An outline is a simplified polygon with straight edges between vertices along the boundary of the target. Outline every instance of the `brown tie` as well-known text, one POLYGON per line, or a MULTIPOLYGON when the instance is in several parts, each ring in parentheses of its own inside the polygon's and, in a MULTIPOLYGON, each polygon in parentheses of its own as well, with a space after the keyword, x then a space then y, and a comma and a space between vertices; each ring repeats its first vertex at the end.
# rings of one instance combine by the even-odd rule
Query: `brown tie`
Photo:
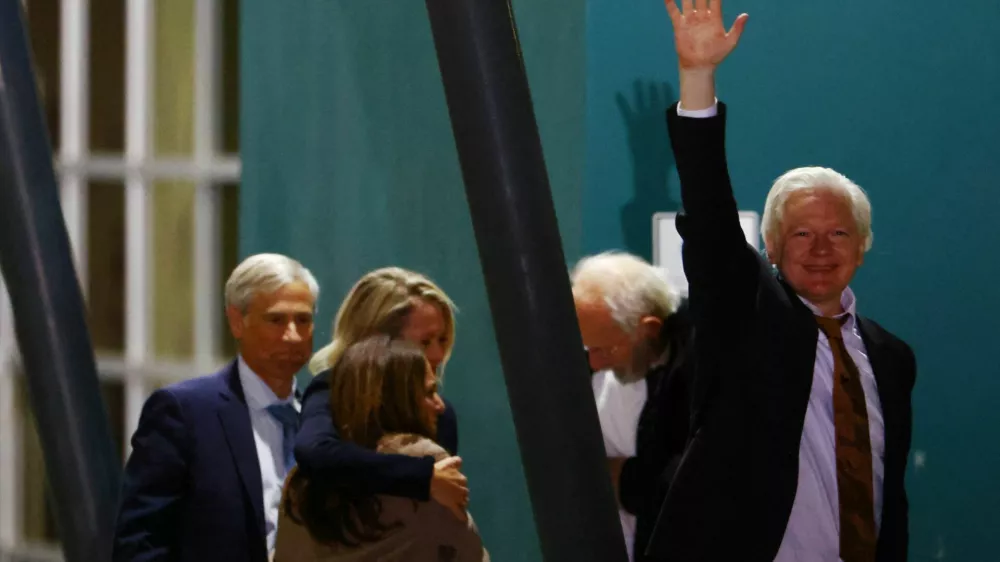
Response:
POLYGON ((874 562, 876 550, 876 532, 874 506, 872 458, 866 401, 859 373, 844 344, 841 331, 842 320, 817 316, 817 322, 829 340, 834 362, 834 375, 833 396, 836 439, 836 456, 840 522, 840 556, 843 562, 874 562))

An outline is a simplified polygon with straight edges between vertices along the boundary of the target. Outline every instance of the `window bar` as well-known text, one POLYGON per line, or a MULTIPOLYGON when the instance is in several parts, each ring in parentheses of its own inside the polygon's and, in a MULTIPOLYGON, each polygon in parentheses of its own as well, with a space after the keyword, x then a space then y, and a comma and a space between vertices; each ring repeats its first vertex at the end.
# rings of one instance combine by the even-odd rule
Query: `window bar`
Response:
POLYGON ((21 537, 20 520, 22 508, 21 486, 20 437, 22 429, 20 414, 14 407, 16 390, 14 376, 17 344, 14 332, 12 310, 2 276, 0 276, 0 498, 4 498, 0 503, 0 552, 9 551, 18 545, 21 537))
MULTIPOLYGON (((219 331, 220 293, 220 271, 221 250, 219 189, 206 174, 200 174, 195 183, 193 264, 194 284, 194 357, 199 373, 207 370, 213 363, 220 347, 219 331)), ((195 0, 195 48, 194 105, 194 156, 199 172, 209 169, 219 152, 221 102, 218 79, 221 73, 221 27, 220 6, 218 0, 195 0)))
POLYGON ((130 452, 130 439, 136 428, 146 395, 144 380, 140 368, 148 356, 150 299, 149 288, 149 243, 146 223, 149 218, 148 180, 137 169, 151 157, 152 103, 151 81, 153 74, 153 0, 130 0, 126 5, 126 161, 132 167, 125 179, 126 247, 126 293, 125 312, 126 316, 125 361, 125 456, 130 452))
MULTIPOLYGON (((59 158, 68 161, 78 161, 86 158, 89 140, 89 0, 62 0, 60 29, 61 39, 60 64, 61 68, 60 101, 61 120, 60 129, 61 145, 58 149, 59 158)), ((60 193, 64 218, 73 251, 77 273, 81 288, 85 296, 87 291, 87 215, 89 192, 86 178, 73 170, 61 175, 60 193)))
POLYGON ((61 160, 57 162, 57 171, 63 175, 71 171, 93 179, 110 180, 118 180, 130 174, 138 174, 148 181, 166 179, 196 182, 201 178, 214 184, 239 181, 241 164, 239 157, 230 155, 225 156, 217 155, 206 164, 200 164, 190 159, 160 157, 140 163, 132 163, 123 158, 111 155, 90 154, 85 161, 75 161, 61 160))

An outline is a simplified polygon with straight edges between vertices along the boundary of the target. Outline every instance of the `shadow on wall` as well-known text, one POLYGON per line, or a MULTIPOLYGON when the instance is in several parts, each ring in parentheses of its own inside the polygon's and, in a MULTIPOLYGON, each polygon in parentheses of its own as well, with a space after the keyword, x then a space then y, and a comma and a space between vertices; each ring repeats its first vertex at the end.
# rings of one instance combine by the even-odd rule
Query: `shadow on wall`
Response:
POLYGON ((620 214, 624 243, 628 251, 648 260, 652 260, 652 215, 657 212, 677 212, 680 208, 679 196, 675 196, 667 184, 668 174, 675 165, 666 128, 665 111, 676 99, 676 90, 671 84, 636 79, 630 99, 624 91, 616 94, 615 99, 626 128, 632 161, 633 181, 633 196, 621 209, 620 214))

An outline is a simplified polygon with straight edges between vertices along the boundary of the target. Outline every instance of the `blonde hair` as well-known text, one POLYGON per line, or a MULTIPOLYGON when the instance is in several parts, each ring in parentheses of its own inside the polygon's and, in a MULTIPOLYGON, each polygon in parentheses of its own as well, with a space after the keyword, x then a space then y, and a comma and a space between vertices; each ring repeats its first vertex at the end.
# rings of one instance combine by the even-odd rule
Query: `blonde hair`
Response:
POLYGON ((436 305, 440 310, 444 320, 446 336, 445 353, 442 369, 450 356, 455 337, 454 303, 440 288, 424 275, 398 267, 387 267, 372 271, 362 277, 351 289, 340 306, 334 321, 332 342, 314 354, 309 364, 310 371, 315 374, 330 368, 338 361, 348 347, 373 334, 384 334, 394 338, 398 337, 415 305, 420 301, 436 305))

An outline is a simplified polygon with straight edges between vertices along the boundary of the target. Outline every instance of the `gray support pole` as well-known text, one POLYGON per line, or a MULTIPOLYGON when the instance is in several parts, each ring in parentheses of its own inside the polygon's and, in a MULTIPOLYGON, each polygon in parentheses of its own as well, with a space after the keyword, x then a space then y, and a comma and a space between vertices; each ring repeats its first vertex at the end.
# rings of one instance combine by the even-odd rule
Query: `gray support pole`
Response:
POLYGON ((0 0, 0 265, 10 296, 31 405, 36 419, 54 501, 53 509, 67 562, 96 562, 110 560, 112 534, 122 461, 115 450, 99 387, 82 297, 71 256, 70 245, 61 210, 51 151, 37 95, 20 0, 0 0))
POLYGON ((626 560, 595 404, 569 286, 568 275, 511 5, 505 0, 426 0, 490 305, 517 436, 543 555, 546 561, 613 562, 626 560))

